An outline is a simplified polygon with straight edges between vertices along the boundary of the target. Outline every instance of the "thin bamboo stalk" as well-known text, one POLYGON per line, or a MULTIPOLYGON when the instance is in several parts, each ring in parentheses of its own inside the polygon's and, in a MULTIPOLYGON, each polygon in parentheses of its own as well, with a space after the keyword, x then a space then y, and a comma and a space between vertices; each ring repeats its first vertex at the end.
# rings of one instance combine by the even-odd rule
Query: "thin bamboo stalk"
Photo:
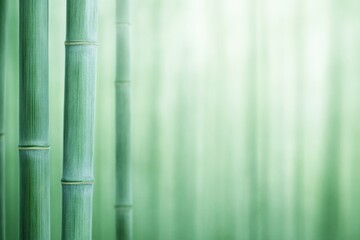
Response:
POLYGON ((331 20, 330 24, 330 52, 329 63, 328 98, 325 127, 324 140, 324 150, 323 163, 321 175, 321 184, 319 202, 319 215, 318 226, 319 232, 317 238, 330 240, 341 239, 341 222, 339 221, 341 215, 340 184, 340 172, 339 159, 341 159, 342 134, 342 119, 341 115, 343 106, 343 90, 342 79, 344 75, 344 65, 342 51, 340 50, 342 41, 340 31, 341 27, 343 23, 341 13, 338 12, 339 5, 334 1, 332 1, 330 11, 331 20))
POLYGON ((5 240, 5 116, 5 66, 4 68, 5 62, 5 39, 6 13, 6 0, 0 0, 0 29, 4 33, 0 35, 0 240, 5 240))
POLYGON ((161 202, 159 198, 160 194, 161 172, 161 136, 159 136, 160 131, 161 119, 159 115, 159 107, 160 99, 163 87, 160 64, 163 57, 163 52, 161 46, 161 33, 160 29, 163 12, 163 5, 161 0, 152 1, 151 13, 149 19, 149 23, 150 34, 148 35, 147 42, 150 47, 150 56, 158 56, 151 61, 151 70, 148 74, 148 93, 145 97, 149 100, 146 106, 148 121, 148 131, 146 136, 147 142, 147 147, 145 151, 147 152, 146 181, 147 187, 149 190, 147 196, 147 208, 148 214, 145 231, 147 235, 151 235, 153 239, 161 239, 161 229, 160 208, 161 202))
POLYGON ((297 70, 296 100, 296 115, 297 117, 295 121, 296 147, 295 172, 294 176, 295 202, 295 207, 294 212, 296 217, 295 220, 295 231, 296 239, 300 240, 305 238, 306 234, 305 229, 305 221, 304 206, 305 198, 304 173, 305 166, 304 162, 304 142, 305 132, 304 121, 305 123, 304 110, 304 81, 305 77, 304 70, 304 61, 305 57, 304 50, 304 40, 305 12, 305 5, 302 1, 298 1, 296 6, 297 8, 297 16, 294 25, 296 29, 296 40, 295 42, 297 51, 296 60, 297 70))
POLYGON ((67 0, 67 29, 65 46, 66 50, 65 77, 65 105, 64 128, 64 152, 63 173, 62 182, 63 186, 62 233, 62 239, 91 239, 92 235, 92 209, 93 187, 94 178, 93 173, 94 144, 95 85, 96 75, 97 39, 97 19, 98 17, 96 0, 67 0))
POLYGON ((48 88, 48 0, 20 0, 20 107, 20 135, 19 139, 20 171, 20 239, 50 239, 50 185, 49 162, 49 135, 48 131, 49 127, 48 88))
POLYGON ((130 140, 130 45, 130 0, 117 0, 116 5, 116 29, 117 33, 116 56, 116 79, 115 83, 116 89, 116 202, 115 206, 116 212, 116 233, 117 239, 126 240, 132 239, 132 201, 131 178, 130 140))
POLYGON ((260 2, 256 0, 251 2, 250 9, 249 23, 251 23, 249 27, 249 38, 251 42, 248 52, 248 68, 247 95, 246 111, 247 115, 246 122, 246 132, 245 132, 247 140, 244 149, 247 149, 248 168, 249 176, 249 186, 248 184, 250 197, 248 217, 249 221, 249 238, 255 240, 259 239, 259 208, 258 210, 259 202, 259 189, 258 162, 259 158, 257 150, 257 144, 258 128, 257 124, 258 118, 258 113, 256 110, 258 95, 256 87, 258 79, 257 70, 257 60, 258 52, 256 39, 257 39, 259 21, 258 23, 257 10, 260 2))

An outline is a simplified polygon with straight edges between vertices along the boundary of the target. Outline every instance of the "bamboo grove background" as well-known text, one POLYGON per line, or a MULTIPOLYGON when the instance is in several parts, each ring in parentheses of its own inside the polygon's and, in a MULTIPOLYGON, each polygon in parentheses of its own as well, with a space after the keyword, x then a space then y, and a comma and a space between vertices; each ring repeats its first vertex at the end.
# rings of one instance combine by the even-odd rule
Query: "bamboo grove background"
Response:
MULTIPOLYGON (((360 239, 360 200, 360 148, 360 80, 360 17, 358 13, 360 2, 355 0, 305 0, 150 0, 146 1, 132 0, 132 141, 134 212, 134 239, 184 239, 305 240, 360 239)), ((115 112, 115 1, 103 1, 99 2, 99 35, 95 146, 95 173, 93 227, 93 239, 115 239, 115 112)), ((51 0, 49 4, 50 141, 51 193, 51 239, 60 239, 61 227, 61 195, 64 80, 65 1, 51 0)), ((7 1, 5 69, 6 92, 5 137, 6 219, 6 239, 19 239, 19 217, 18 100, 18 45, 18 1, 7 1)))

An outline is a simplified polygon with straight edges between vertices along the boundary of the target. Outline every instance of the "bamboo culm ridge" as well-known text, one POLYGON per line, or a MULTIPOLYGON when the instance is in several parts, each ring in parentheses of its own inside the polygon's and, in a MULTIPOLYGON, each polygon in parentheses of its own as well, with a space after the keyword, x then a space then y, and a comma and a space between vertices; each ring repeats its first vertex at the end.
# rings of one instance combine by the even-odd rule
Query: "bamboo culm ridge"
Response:
POLYGON ((92 209, 93 187, 94 178, 93 173, 94 144, 95 82, 96 77, 97 33, 97 0, 68 0, 67 5, 65 53, 65 97, 64 132, 64 151, 62 184, 63 194, 62 221, 62 239, 67 240, 74 240, 91 239, 92 235, 92 209))
POLYGON ((19 79, 20 77, 20 96, 19 129, 20 133, 19 140, 20 174, 20 239, 34 239, 41 240, 50 239, 50 180, 49 157, 49 127, 48 64, 48 0, 20 0, 20 68, 19 79))
POLYGON ((130 141, 130 57, 130 4, 129 0, 117 0, 116 5, 116 32, 117 36, 116 43, 116 79, 115 83, 116 93, 116 201, 115 205, 116 213, 116 235, 118 240, 131 240, 133 235, 132 230, 132 202, 131 179, 130 141))
POLYGON ((0 28, 4 32, 0 36, 0 240, 5 240, 5 66, 4 68, 5 62, 5 36, 6 28, 5 30, 6 22, 6 0, 0 0, 0 28))

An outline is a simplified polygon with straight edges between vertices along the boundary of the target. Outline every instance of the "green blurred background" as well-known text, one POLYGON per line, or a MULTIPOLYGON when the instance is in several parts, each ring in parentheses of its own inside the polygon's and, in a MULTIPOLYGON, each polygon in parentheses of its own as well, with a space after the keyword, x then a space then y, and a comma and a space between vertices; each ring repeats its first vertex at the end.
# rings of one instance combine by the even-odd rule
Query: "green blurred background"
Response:
MULTIPOLYGON (((150 0, 144 1, 132 0, 132 52, 133 108, 132 149, 134 193, 134 239, 159 240, 228 240, 327 240, 360 239, 360 43, 360 2, 355 0, 150 0)), ((115 1, 99 0, 99 32, 96 129, 95 185, 93 227, 93 239, 106 240, 115 238, 114 190, 115 174, 114 97, 115 61, 115 1)), ((51 171, 51 239, 60 239, 61 221, 61 191, 64 81, 65 0, 50 0, 49 17, 51 171)), ((18 112, 18 1, 8 0, 6 66, 6 233, 9 240, 18 240, 19 215, 18 112)))

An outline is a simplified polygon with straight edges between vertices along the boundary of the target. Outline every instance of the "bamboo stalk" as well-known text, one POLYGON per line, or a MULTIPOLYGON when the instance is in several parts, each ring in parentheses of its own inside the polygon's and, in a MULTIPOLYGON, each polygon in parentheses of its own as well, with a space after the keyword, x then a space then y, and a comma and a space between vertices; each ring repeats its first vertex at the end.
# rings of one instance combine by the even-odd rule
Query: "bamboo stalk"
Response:
POLYGON ((319 200, 319 208, 318 231, 318 239, 325 239, 330 240, 341 239, 341 222, 339 221, 341 214, 341 208, 340 173, 339 159, 341 159, 342 133, 342 119, 341 115, 343 106, 343 90, 342 79, 344 75, 344 71, 343 52, 341 51, 342 43, 341 35, 342 19, 342 15, 338 11, 339 5, 332 1, 332 6, 330 10, 331 21, 330 32, 330 42, 329 73, 328 87, 327 91, 328 95, 325 129, 323 140, 324 146, 323 166, 321 170, 321 184, 319 200))
POLYGON ((296 88, 296 116, 295 125, 296 153, 294 182, 295 196, 294 203, 295 207, 294 212, 295 216, 295 231, 296 239, 303 240, 306 236, 304 206, 306 189, 304 184, 305 168, 305 156, 304 152, 305 126, 304 128, 305 117, 304 104, 305 100, 304 81, 305 77, 304 70, 305 70, 304 63, 305 56, 304 51, 304 37, 305 15, 305 5, 302 1, 298 1, 296 6, 297 8, 297 15, 294 23, 296 38, 295 42, 297 51, 296 58, 297 71, 296 88))
POLYGON ((249 191, 250 197, 248 217, 249 221, 249 238, 255 240, 259 239, 259 208, 258 210, 259 202, 259 188, 258 164, 259 158, 257 150, 258 122, 258 113, 256 110, 258 95, 256 87, 258 79, 257 70, 258 52, 256 39, 257 39, 259 23, 257 16, 257 10, 260 2, 256 0, 251 2, 250 9, 250 20, 251 26, 249 26, 249 38, 252 43, 250 45, 248 49, 248 69, 247 93, 246 114, 247 112, 246 123, 246 140, 247 138, 245 149, 247 149, 249 180, 249 191))
POLYGON ((0 35, 0 240, 5 240, 5 66, 5 39, 6 13, 6 0, 0 0, 0 29, 2 30, 3 34, 0 35))
POLYGON ((161 120, 159 113, 160 94, 163 90, 163 86, 161 72, 161 61, 163 58, 163 52, 161 46, 161 22, 163 14, 163 5, 161 0, 157 0, 152 3, 151 12, 148 24, 150 33, 147 42, 150 47, 150 56, 158 56, 151 61, 151 71, 149 71, 148 76, 149 80, 147 84, 148 93, 145 97, 149 100, 146 106, 148 121, 148 131, 146 137, 147 141, 146 156, 147 154, 146 178, 146 182, 148 190, 146 205, 148 215, 144 231, 154 239, 160 239, 162 225, 161 226, 160 211, 161 200, 159 202, 161 175, 161 137, 159 137, 161 120))
POLYGON ((67 0, 67 29, 65 46, 66 50, 65 77, 65 105, 64 128, 64 152, 63 173, 62 182, 63 186, 62 233, 62 239, 91 239, 92 235, 92 209, 93 187, 94 178, 93 173, 94 143, 95 84, 96 76, 97 38, 97 0, 67 0))
POLYGON ((132 239, 132 202, 131 179, 130 139, 130 45, 130 0, 117 0, 116 5, 116 27, 117 33, 116 56, 116 80, 115 84, 116 88, 116 202, 115 206, 116 212, 116 231, 117 239, 126 240, 132 239))
POLYGON ((20 0, 20 112, 20 135, 19 139, 20 171, 20 239, 50 239, 50 189, 48 128, 49 130, 48 87, 48 0, 20 0))

